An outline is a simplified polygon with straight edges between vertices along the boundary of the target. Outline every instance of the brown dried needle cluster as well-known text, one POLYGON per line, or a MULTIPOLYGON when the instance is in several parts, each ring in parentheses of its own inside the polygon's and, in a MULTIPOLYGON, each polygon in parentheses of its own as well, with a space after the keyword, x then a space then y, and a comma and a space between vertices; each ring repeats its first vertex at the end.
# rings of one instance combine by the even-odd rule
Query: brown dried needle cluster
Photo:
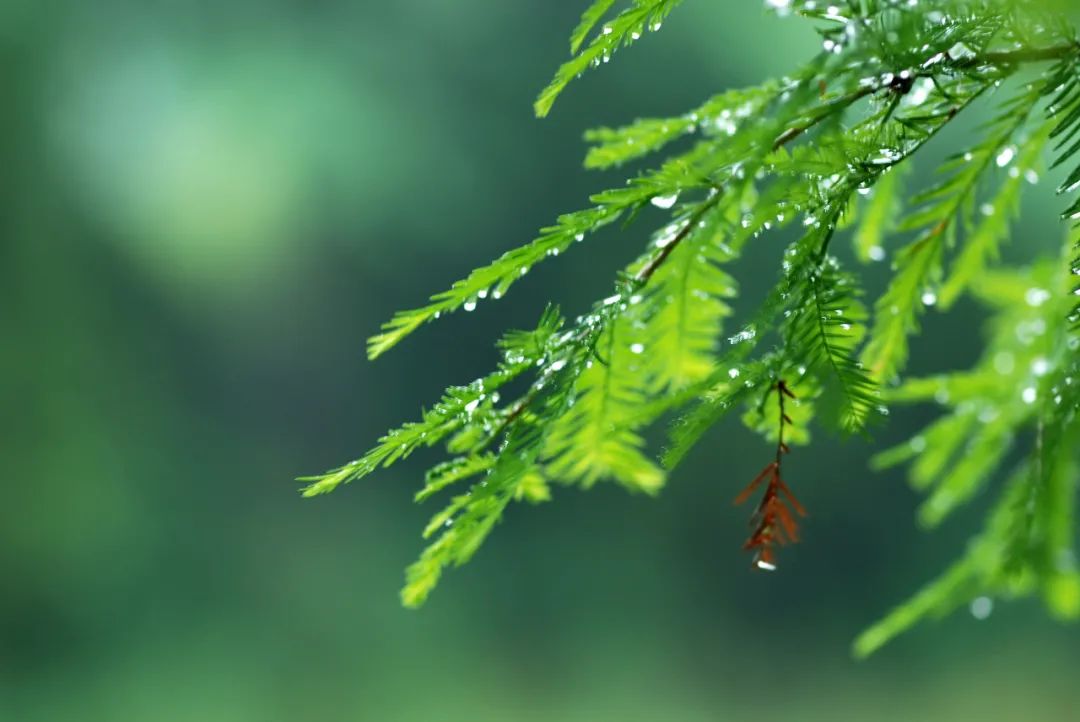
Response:
POLYGON ((787 486, 782 477, 782 457, 790 451, 784 440, 785 427, 793 423, 785 408, 785 400, 797 398, 781 378, 773 387, 778 399, 778 437, 775 457, 750 483, 735 499, 735 505, 743 504, 762 483, 766 482, 765 492, 750 521, 752 531, 743 548, 755 551, 754 563, 757 568, 768 571, 776 570, 776 546, 798 542, 798 524, 795 516, 806 516, 806 511, 787 486))

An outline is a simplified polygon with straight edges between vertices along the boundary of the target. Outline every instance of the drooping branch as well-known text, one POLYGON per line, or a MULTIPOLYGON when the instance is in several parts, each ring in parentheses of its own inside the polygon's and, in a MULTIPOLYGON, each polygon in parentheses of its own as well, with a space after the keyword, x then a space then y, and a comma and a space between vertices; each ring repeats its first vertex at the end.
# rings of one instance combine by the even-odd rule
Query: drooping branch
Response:
POLYGON ((806 516, 805 510, 784 481, 782 474, 783 458, 790 450, 785 441, 785 427, 793 423, 786 411, 785 403, 787 399, 795 400, 795 395, 781 378, 773 387, 778 399, 778 436, 774 460, 765 467, 735 499, 736 506, 744 503, 763 481, 767 482, 765 492, 750 521, 752 531, 743 548, 755 551, 754 564, 756 568, 770 572, 777 568, 775 546, 799 542, 797 516, 806 516))

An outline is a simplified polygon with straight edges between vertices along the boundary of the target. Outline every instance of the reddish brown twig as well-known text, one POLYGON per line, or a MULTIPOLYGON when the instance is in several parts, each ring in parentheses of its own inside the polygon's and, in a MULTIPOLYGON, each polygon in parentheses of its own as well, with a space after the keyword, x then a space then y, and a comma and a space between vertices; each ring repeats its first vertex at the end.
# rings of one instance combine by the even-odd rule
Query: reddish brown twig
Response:
POLYGON ((743 504, 763 481, 767 481, 764 496, 751 517, 750 524, 752 531, 744 546, 745 550, 755 550, 754 563, 757 568, 768 571, 776 570, 776 546, 798 542, 798 524, 795 516, 806 516, 805 510, 782 479, 782 459, 790 450, 784 440, 785 427, 793 422, 786 412, 785 401, 796 398, 782 378, 773 388, 778 396, 778 437, 775 459, 766 466, 735 499, 735 505, 743 504))

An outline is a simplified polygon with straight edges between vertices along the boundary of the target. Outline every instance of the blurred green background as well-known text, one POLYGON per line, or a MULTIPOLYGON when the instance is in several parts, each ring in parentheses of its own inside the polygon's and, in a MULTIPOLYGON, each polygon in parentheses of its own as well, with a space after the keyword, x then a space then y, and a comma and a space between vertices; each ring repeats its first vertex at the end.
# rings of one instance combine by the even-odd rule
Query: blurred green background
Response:
MULTIPOLYGON (((0 524, 0 721, 583 720, 1080 720, 1078 631, 1047 620, 1037 602, 998 604, 985 622, 965 612, 920 627, 865 663, 852 662, 847 646, 858 631, 945 566, 979 527, 986 497, 934 534, 914 528, 916 498, 899 473, 870 474, 866 458, 933 416, 933 409, 895 412, 871 443, 822 436, 792 457, 792 480, 813 517, 777 575, 753 574, 741 550, 746 513, 729 502, 770 451, 734 420, 716 431, 655 501, 614 489, 558 489, 552 505, 514 508, 470 566, 449 574, 425 610, 410 613, 397 604, 402 569, 422 547, 418 532, 431 510, 410 503, 428 456, 322 498, 303 502, 292 479, 355 457, 387 427, 412 417, 444 387, 477 377, 494 359, 491 343, 503 328, 531 324, 550 297, 574 314, 610 287, 612 271, 636 255, 657 212, 627 233, 604 235, 530 274, 507 299, 425 329, 387 358, 367 364, 363 342, 392 311, 419 301, 621 177, 580 171, 585 127, 687 110, 713 91, 782 73, 816 50, 817 39, 806 22, 769 16, 758 2, 687 2, 659 32, 570 88, 547 121, 532 118, 531 99, 561 60, 582 2, 312 1, 36 3, 0 2, 0 76, 6 103, 0 119, 0 252, 4 477, 0 524)), ((963 304, 949 316, 930 313, 912 370, 922 372, 969 363, 977 356, 982 311, 963 304)), ((1055 252, 1062 238, 1050 185, 1034 187, 1010 258, 1055 252)), ((773 279, 783 239, 764 237, 737 269, 752 304, 773 279)), ((963 142, 963 128, 943 136, 925 163, 963 142)))

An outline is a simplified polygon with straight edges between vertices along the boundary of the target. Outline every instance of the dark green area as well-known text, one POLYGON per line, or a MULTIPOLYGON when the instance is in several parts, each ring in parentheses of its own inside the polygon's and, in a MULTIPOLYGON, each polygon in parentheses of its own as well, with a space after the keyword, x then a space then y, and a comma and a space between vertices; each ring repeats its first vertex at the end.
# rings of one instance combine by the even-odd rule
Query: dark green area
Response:
MULTIPOLYGON (((416 533, 433 510, 411 504, 427 456, 321 499, 301 501, 291 478, 357 456, 387 427, 412 417, 448 384, 467 382, 492 365, 492 342, 504 327, 532 324, 550 297, 575 314, 610 288, 612 271, 638 254, 648 226, 599 237, 529 274, 507 298, 425 329, 374 364, 364 361, 364 339, 397 308, 408 307, 534 232, 621 176, 581 171, 584 128, 682 112, 716 90, 784 73, 816 49, 807 24, 768 17, 757 2, 687 2, 656 35, 571 86, 544 122, 533 119, 531 102, 564 55, 580 3, 430 2, 67 4, 47 12, 19 1, 0 8, 0 45, 7 110, 0 120, 0 230, 4 493, 0 515, 0 719, 5 720, 860 720, 1066 720, 1079 707, 1077 630, 1047 621, 1036 601, 998 605, 984 622, 964 614, 912 631, 865 664, 849 660, 850 638, 949 562, 980 523, 982 501, 930 535, 914 527, 915 496, 898 473, 868 472, 869 455, 911 434, 932 415, 925 409, 896 411, 872 443, 826 437, 791 454, 787 473, 812 515, 778 575, 753 574, 741 550, 746 514, 730 501, 769 456, 769 446, 731 419, 678 471, 656 501, 605 485, 588 494, 556 487, 556 504, 515 508, 469 567, 450 574, 421 613, 399 607, 400 570, 422 546, 416 533)), ((969 364, 978 354, 983 312, 964 300, 947 316, 931 311, 912 353, 915 374, 969 364)), ((1050 181, 1032 189, 1008 258, 1056 253, 1063 233, 1050 181)), ((773 283, 784 239, 764 237, 738 266, 749 305, 773 283)), ((958 127, 934 143, 920 174, 965 137, 958 127)))

